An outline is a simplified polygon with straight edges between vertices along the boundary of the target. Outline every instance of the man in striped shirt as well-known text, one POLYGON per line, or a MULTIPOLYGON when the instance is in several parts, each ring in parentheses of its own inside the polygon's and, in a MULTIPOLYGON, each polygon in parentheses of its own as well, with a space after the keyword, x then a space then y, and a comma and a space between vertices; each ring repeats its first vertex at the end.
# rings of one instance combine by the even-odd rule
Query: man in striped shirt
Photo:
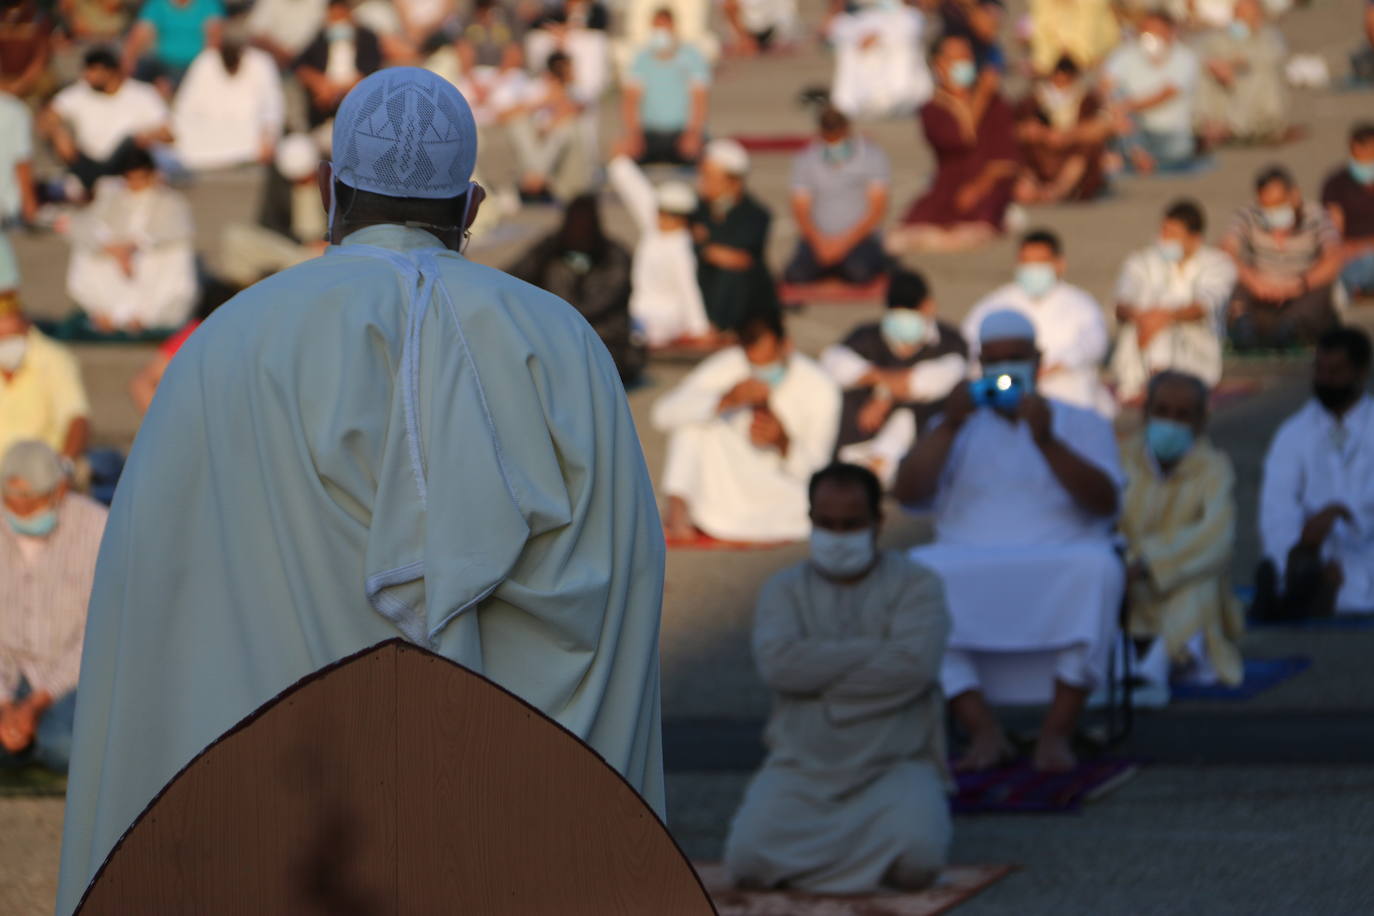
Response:
POLYGON ((1333 287, 1342 266, 1341 238, 1337 228, 1319 204, 1304 202, 1292 174, 1283 166, 1270 166, 1261 172, 1255 182, 1257 203, 1238 211, 1221 245, 1236 263, 1239 278, 1229 307, 1229 335, 1238 350, 1310 344, 1338 322, 1333 303, 1333 287))
POLYGON ((64 772, 69 757, 87 605, 100 541, 104 530, 106 509, 88 498, 67 492, 67 477, 57 452, 42 442, 27 439, 12 446, 0 461, 0 500, 3 504, 4 525, 0 526, 0 587, 4 592, 4 609, 0 616, 0 758, 16 755, 64 772))

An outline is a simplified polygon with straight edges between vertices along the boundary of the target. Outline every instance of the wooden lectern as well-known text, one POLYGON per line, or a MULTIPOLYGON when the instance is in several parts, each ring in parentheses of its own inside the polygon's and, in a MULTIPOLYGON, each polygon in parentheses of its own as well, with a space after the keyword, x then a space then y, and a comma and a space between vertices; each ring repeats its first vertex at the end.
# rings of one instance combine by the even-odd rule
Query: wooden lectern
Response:
POLYGON ((622 777, 575 737, 520 699, 469 670, 398 639, 376 646, 305 678, 212 744, 171 781, 129 829, 98 872, 76 912, 82 916, 145 914, 340 916, 467 914, 474 916, 706 916, 716 913, 696 874, 661 822, 622 777))

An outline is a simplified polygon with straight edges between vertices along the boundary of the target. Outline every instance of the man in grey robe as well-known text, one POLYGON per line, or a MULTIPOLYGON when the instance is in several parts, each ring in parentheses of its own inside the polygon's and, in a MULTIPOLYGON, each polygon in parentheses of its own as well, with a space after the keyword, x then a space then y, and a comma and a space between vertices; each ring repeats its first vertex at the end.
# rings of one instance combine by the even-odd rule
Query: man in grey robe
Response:
POLYGON ((916 890, 932 884, 944 864, 951 835, 945 759, 944 703, 937 678, 950 627, 940 578, 896 552, 876 550, 882 486, 872 472, 854 465, 834 464, 817 473, 811 483, 812 521, 811 560, 778 573, 764 588, 757 604, 753 647, 760 674, 774 693, 773 711, 765 735, 771 753, 750 784, 727 837, 725 859, 732 876, 741 886, 784 887, 817 893, 858 894, 889 887, 916 890))

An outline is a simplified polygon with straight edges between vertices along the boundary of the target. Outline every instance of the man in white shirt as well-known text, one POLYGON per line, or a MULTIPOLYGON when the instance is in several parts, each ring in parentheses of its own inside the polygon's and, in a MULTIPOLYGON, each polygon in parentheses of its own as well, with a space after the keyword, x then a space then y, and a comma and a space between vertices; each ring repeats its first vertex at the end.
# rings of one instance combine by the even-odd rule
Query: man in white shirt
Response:
POLYGON ((1104 69, 1107 96, 1116 102, 1122 145, 1132 167, 1143 174, 1188 168, 1195 155, 1194 103, 1202 65, 1195 52, 1177 40, 1175 26, 1169 14, 1156 9, 1146 13, 1141 22, 1139 39, 1122 45, 1107 59, 1104 69))
POLYGON ((838 445, 840 459, 870 468, 889 487, 892 483, 901 460, 910 450, 919 432, 940 409, 946 396, 967 376, 967 345, 957 329, 938 320, 938 306, 923 275, 897 268, 889 274, 886 311, 880 321, 858 325, 844 340, 825 348, 820 357, 821 366, 845 390, 838 445))
POLYGON ((328 0, 253 0, 247 22, 255 45, 272 54, 281 69, 289 68, 319 33, 324 20, 328 0))
POLYGON ((179 87, 172 106, 172 121, 176 152, 181 164, 194 172, 269 161, 283 129, 285 104, 281 79, 272 57, 265 51, 247 46, 247 32, 242 20, 227 22, 219 48, 207 48, 194 59, 179 87))
POLYGON ((697 280, 697 259, 689 222, 697 207, 697 196, 691 186, 681 181, 668 181, 654 188, 634 160, 620 152, 607 165, 607 177, 641 234, 633 255, 630 312, 650 347, 663 347, 676 342, 708 344, 713 335, 697 280))
POLYGON ((852 118, 875 118, 908 116, 930 99, 934 89, 933 79, 921 49, 924 44, 924 15, 920 10, 899 0, 881 0, 850 12, 839 13, 830 20, 826 33, 835 54, 835 70, 830 99, 837 108, 852 118))
POLYGON ((107 510, 87 497, 67 492, 67 477, 57 453, 43 442, 25 440, 11 446, 0 461, 0 501, 3 505, 4 524, 0 526, 0 579, 5 589, 5 613, 0 620, 0 762, 8 755, 22 755, 55 771, 65 771, 70 755, 77 686, 89 594, 107 510))
POLYGON ((1367 333, 1351 326, 1329 330, 1318 340, 1313 371, 1313 398, 1279 428, 1266 456, 1260 498, 1260 531, 1265 558, 1257 578, 1256 617, 1299 617, 1374 612, 1374 401, 1367 393, 1372 348, 1367 333))
POLYGON ((1101 305, 1086 291, 1063 280, 1066 264, 1060 239, 1052 232, 1036 229, 1022 238, 1014 281, 985 296, 974 307, 963 324, 963 334, 971 349, 970 359, 978 359, 979 329, 984 318, 995 311, 1010 309, 1025 315, 1034 326, 1041 357, 1037 390, 1045 396, 1112 416, 1116 410, 1114 402, 1099 376, 1110 343, 1101 305))
POLYGON ((1218 384, 1223 369, 1221 337, 1225 306, 1237 280, 1234 262, 1224 252, 1205 244, 1205 216, 1198 202, 1185 198, 1174 202, 1165 212, 1157 241, 1127 258, 1116 286, 1116 314, 1120 326, 1111 364, 1119 401, 1129 405, 1140 404, 1150 377, 1163 370, 1174 370, 1201 378, 1209 387, 1218 384))
POLYGON ((100 177, 121 174, 123 157, 133 149, 146 149, 157 143, 171 143, 168 109, 160 94, 150 85, 125 77, 116 56, 109 49, 95 48, 85 54, 82 80, 60 91, 40 118, 40 131, 52 144, 57 154, 89 191, 100 177))
POLYGON ((807 487, 810 476, 830 461, 834 451, 841 406, 840 389, 814 361, 792 351, 779 314, 772 311, 751 316, 738 330, 739 344, 709 357, 653 406, 652 425, 670 435, 662 489, 668 500, 665 528, 670 541, 691 541, 701 533, 720 540, 743 542, 779 542, 805 539, 809 532, 807 487))
POLYGON ((195 267, 194 228, 190 207, 182 194, 160 183, 155 166, 149 153, 137 149, 128 155, 123 178, 104 178, 97 187, 93 203, 73 219, 70 231, 72 251, 67 280, 68 292, 100 334, 121 331, 136 333, 146 329, 176 329, 186 322, 199 291, 195 267))
POLYGON ((1037 352, 1034 327, 1021 312, 1006 310, 989 313, 978 326, 984 377, 954 390, 941 417, 902 464, 894 492, 905 505, 934 504, 936 542, 912 550, 912 558, 943 576, 954 628, 940 677, 952 711, 971 741, 958 766, 969 771, 994 767, 1009 757, 1010 745, 989 703, 1049 704, 1032 761, 1038 770, 1067 771, 1077 766, 1070 742, 1089 691, 1104 680, 1125 584, 1125 568, 1113 547, 1113 522, 1123 481, 1112 425, 1097 414, 1041 395, 1036 389, 1037 352))

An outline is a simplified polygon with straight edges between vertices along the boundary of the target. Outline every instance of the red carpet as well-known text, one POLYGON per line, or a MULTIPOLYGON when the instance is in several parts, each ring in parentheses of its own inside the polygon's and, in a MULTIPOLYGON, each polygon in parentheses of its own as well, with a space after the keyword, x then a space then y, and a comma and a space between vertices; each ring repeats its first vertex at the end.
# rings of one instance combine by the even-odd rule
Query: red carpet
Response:
POLYGON ((770 542, 745 542, 720 540, 698 531, 695 537, 688 539, 668 537, 665 531, 665 541, 668 549, 710 551, 736 551, 769 550, 788 545, 793 542, 784 541, 770 542))
POLYGON ((779 298, 785 303, 804 303, 858 305, 880 305, 884 303, 888 282, 885 275, 867 284, 856 286, 836 280, 828 280, 813 284, 799 285, 779 284, 779 298))
POLYGON ((935 886, 919 893, 885 893, 857 896, 827 896, 788 891, 741 890, 732 887, 724 867, 717 863, 693 863, 721 916, 934 916, 948 912, 1014 871, 1016 866, 1003 865, 950 866, 946 868, 935 886))

